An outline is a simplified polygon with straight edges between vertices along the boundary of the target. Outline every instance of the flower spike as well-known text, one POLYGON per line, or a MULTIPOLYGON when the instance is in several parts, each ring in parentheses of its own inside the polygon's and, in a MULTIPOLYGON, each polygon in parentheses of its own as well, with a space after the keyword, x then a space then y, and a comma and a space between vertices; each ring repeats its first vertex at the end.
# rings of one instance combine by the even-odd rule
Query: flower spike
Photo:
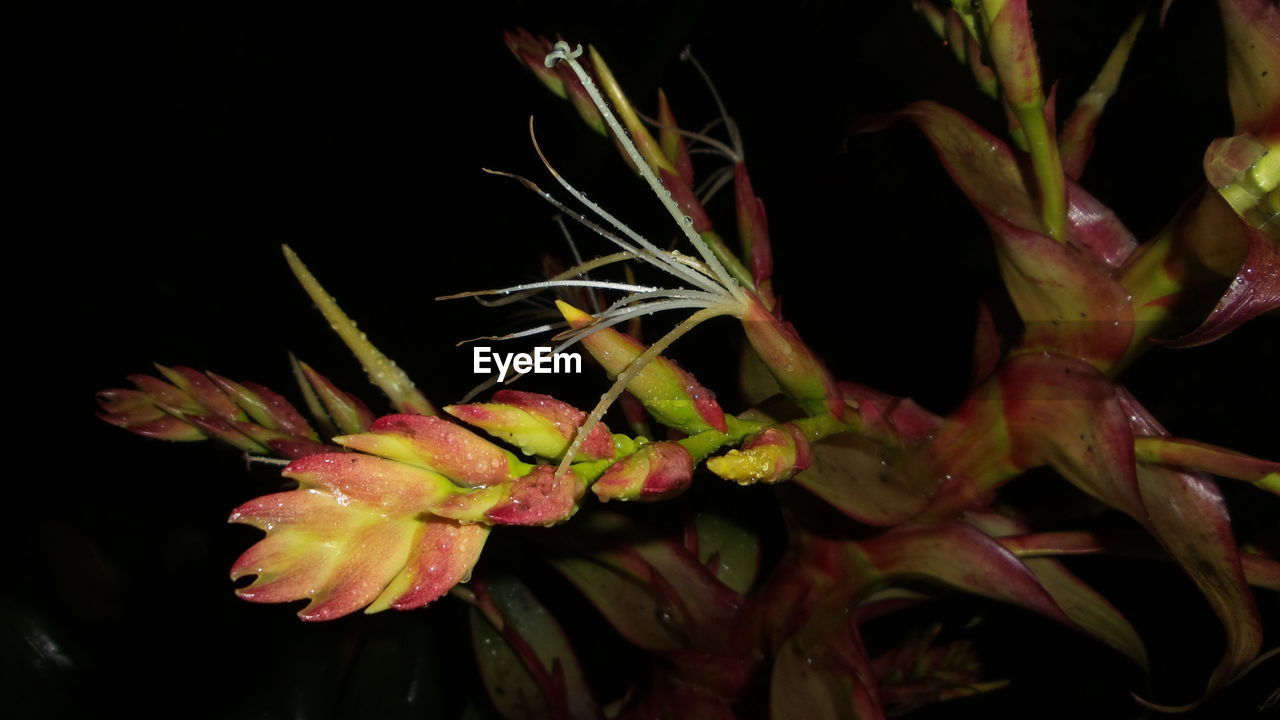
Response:
POLYGON ((219 440, 252 455, 274 454, 288 458, 298 458, 332 449, 320 443, 316 434, 296 410, 282 397, 255 383, 237 383, 212 373, 202 373, 187 367, 156 366, 171 384, 151 376, 135 375, 129 377, 139 390, 113 389, 98 393, 102 420, 143 436, 174 441, 197 441, 210 438, 219 440))

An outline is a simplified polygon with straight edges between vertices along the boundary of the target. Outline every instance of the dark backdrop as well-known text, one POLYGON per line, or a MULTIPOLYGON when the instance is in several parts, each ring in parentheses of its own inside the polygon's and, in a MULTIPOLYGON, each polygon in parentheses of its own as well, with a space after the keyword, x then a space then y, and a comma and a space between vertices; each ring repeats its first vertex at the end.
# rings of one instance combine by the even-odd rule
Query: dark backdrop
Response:
MULTIPOLYGON (((288 275, 277 246, 289 242, 364 329, 439 403, 455 400, 476 380, 455 340, 510 328, 505 314, 466 302, 436 303, 436 295, 536 278, 542 251, 567 254, 546 206, 513 183, 481 174, 482 165, 545 178, 530 147, 526 120, 533 113, 549 157, 577 184, 658 238, 671 234, 653 202, 612 152, 508 56, 500 31, 517 26, 599 46, 638 105, 651 109, 656 86, 666 87, 682 125, 698 127, 715 115, 705 90, 678 52, 692 43, 742 128, 753 178, 770 211, 780 291, 790 317, 837 373, 946 411, 964 395, 975 303, 999 285, 985 232, 914 131, 901 127, 869 137, 852 132, 858 119, 921 98, 939 99, 999 128, 1000 117, 903 2, 581 2, 388 5, 313 8, 247 3, 18 3, 6 27, 9 132, 5 163, 12 179, 7 271, 10 358, 4 555, 2 703, 22 716, 329 717, 456 717, 468 706, 484 714, 461 609, 448 600, 426 611, 303 625, 285 608, 236 601, 224 573, 257 532, 223 524, 231 507, 280 485, 277 477, 209 445, 170 445, 134 438, 93 418, 93 393, 157 362, 189 365, 293 393, 285 356, 291 349, 351 390, 378 398, 288 275)), ((1209 3, 1180 3, 1163 33, 1147 27, 1123 87, 1107 113, 1086 184, 1143 238, 1157 230, 1201 181, 1200 154, 1207 141, 1230 131, 1216 18, 1209 3)), ((1277 360, 1274 317, 1205 349, 1155 353, 1136 364, 1125 380, 1176 433, 1274 457, 1277 360)), ((1068 717, 1100 705, 1115 717, 1137 716, 1122 692, 1140 682, 1102 651, 1039 620, 1011 613, 997 625, 985 659, 1015 685, 987 699, 935 709, 929 717, 981 711, 1000 717, 1068 717)), ((1080 569, 1109 591, 1145 634, 1176 697, 1217 652, 1219 630, 1185 581, 1169 568, 1100 561, 1080 569)), ((1063 99, 1079 95, 1139 2, 1035 3, 1048 77, 1060 79, 1063 99)), ((710 324, 672 353, 725 397, 733 396, 722 344, 730 330, 710 324)), ((579 617, 568 624, 598 629, 599 622, 546 578, 539 588, 579 617)), ((1222 712, 1245 712, 1265 695, 1256 681, 1228 694, 1222 712)), ((1245 493, 1240 522, 1275 518, 1276 503, 1245 493)), ((588 406, 604 383, 593 378, 556 391, 588 406)), ((624 652, 605 639, 583 651, 601 657, 624 652)), ((617 673, 597 681, 619 692, 628 681, 617 673)), ((578 231, 586 255, 602 248, 578 231)))

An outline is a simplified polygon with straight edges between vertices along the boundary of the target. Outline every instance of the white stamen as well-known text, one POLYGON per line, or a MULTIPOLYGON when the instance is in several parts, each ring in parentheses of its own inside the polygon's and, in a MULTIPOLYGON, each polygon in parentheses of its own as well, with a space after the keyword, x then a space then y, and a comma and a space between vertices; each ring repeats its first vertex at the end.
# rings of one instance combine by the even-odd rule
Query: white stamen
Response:
POLYGON ((502 341, 521 338, 564 327, 568 323, 561 322, 557 323, 550 323, 500 336, 485 336, 463 340, 458 342, 455 346, 459 347, 468 344, 480 341, 502 341))
POLYGON ((574 51, 565 41, 559 41, 545 61, 549 68, 559 61, 566 62, 580 81, 603 118, 642 176, 720 283, 732 296, 742 303, 747 303, 746 295, 701 238, 685 220, 685 215, 666 190, 642 156, 598 90, 594 82, 576 59, 583 52, 580 46, 574 51))
MULTIPOLYGON (((671 262, 667 253, 631 229, 610 213, 590 200, 562 177, 549 162, 533 134, 531 117, 530 131, 535 150, 552 176, 574 197, 627 237, 651 253, 661 264, 668 273, 681 277, 687 281, 699 284, 705 282, 685 269, 671 262)), ((688 236, 696 239, 695 247, 701 255, 706 244, 683 222, 684 216, 675 205, 660 184, 651 184, 662 200, 672 208, 673 216, 688 236)), ((720 273, 724 274, 724 279, 715 273, 715 268, 720 265, 708 249, 703 259, 710 258, 708 265, 713 271, 713 276, 728 294, 738 289, 737 285, 720 266, 720 273), (724 285, 726 279, 731 285, 724 285)), ((653 177, 652 172, 641 158, 641 164, 648 177, 653 177)), ((627 146, 631 141, 627 139, 622 145, 627 146)), ((629 146, 634 150, 634 145, 629 146)))
MULTIPOLYGON (((562 214, 558 214, 552 218, 559 228, 567 243, 574 259, 575 267, 580 267, 584 264, 576 243, 575 243, 562 214)), ((599 301, 596 293, 587 293, 594 313, 600 313, 599 301)), ((581 274, 585 277, 585 270, 581 274)))
POLYGON ((554 178, 574 196, 639 243, 641 247, 634 246, 581 214, 569 208, 544 191, 535 183, 519 175, 485 169, 488 173, 512 178, 535 192, 547 202, 568 216, 616 245, 636 258, 644 261, 667 273, 711 292, 724 293, 723 289, 711 278, 710 271, 700 264, 691 262, 688 257, 658 249, 642 237, 632 231, 615 218, 602 210, 565 181, 547 161, 534 137, 534 146, 554 178), (690 266, 698 272, 689 272, 678 265, 690 266), (705 273, 705 277, 698 274, 705 273))
POLYGON ((744 162, 744 153, 742 140, 736 124, 728 113, 715 85, 710 76, 693 54, 691 48, 686 46, 680 57, 690 62, 703 79, 717 106, 728 131, 738 162, 744 162))
POLYGON ((676 126, 665 124, 637 110, 636 114, 648 124, 661 130, 671 131, 681 136, 706 144, 708 148, 689 149, 690 154, 715 154, 735 163, 742 161, 740 154, 724 143, 706 134, 685 130, 676 126))
POLYGON ((600 319, 596 322, 575 331, 567 331, 554 339, 569 338, 552 352, 558 352, 578 342, 595 333, 621 323, 635 316, 675 309, 707 309, 707 305, 701 302, 685 300, 666 300, 639 304, 600 319))
POLYGON ((734 167, 722 167, 707 177, 697 191, 700 201, 704 204, 708 203, 713 196, 717 193, 733 179, 734 167))
POLYGON ((507 295, 518 292, 559 287, 585 287, 607 289, 624 290, 634 292, 647 292, 660 289, 652 286, 643 286, 617 282, 588 280, 564 279, 560 280, 550 280, 518 285, 500 289, 473 291, 438 297, 437 300, 446 300, 486 295, 507 295))

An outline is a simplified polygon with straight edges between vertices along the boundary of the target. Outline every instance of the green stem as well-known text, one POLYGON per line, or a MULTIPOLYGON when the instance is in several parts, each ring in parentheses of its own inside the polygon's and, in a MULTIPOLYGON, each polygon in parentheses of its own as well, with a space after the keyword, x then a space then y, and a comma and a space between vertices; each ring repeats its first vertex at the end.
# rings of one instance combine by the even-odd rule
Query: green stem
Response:
POLYGON ((1067 237, 1066 205, 1062 163, 1056 138, 1051 133, 1044 115, 1044 103, 1041 97, 1038 102, 1014 105, 1013 111, 1021 127, 1031 158, 1040 196, 1041 219, 1047 233, 1060 242, 1065 242, 1067 237))
POLYGON ((766 424, 738 418, 726 415, 725 421, 730 432, 724 433, 714 430, 705 431, 685 438, 678 441, 693 457, 695 464, 700 462, 726 445, 737 445, 749 435, 759 431, 768 426, 766 424))
MULTIPOLYGON (((849 431, 856 431, 861 423, 851 424, 828 414, 806 417, 791 422, 793 425, 800 429, 811 443, 816 442, 828 436, 849 431)), ((857 418, 856 413, 852 416, 857 418)))

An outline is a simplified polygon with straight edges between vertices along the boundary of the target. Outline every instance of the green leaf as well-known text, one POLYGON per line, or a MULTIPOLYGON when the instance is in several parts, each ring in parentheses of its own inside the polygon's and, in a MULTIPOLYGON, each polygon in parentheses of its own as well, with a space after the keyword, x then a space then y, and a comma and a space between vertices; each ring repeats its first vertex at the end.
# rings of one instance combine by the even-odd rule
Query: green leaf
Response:
POLYGON ((1240 220, 1239 228, 1247 242, 1247 255, 1228 290, 1202 324, 1192 332, 1174 340, 1162 342, 1165 346, 1182 348, 1202 345, 1222 337, 1256 316, 1280 307, 1280 241, 1267 236, 1263 231, 1249 226, 1240 220))
POLYGON ((1134 244, 1131 236, 1102 205, 1070 181, 1065 186, 1070 222, 1063 237, 1051 238, 1043 232, 1029 187, 1017 158, 1005 144, 962 115, 935 102, 916 102, 892 116, 914 122, 934 147, 947 172, 982 215, 993 232, 1001 274, 1028 331, 1025 346, 1084 355, 1101 367, 1110 367, 1123 356, 1133 331, 1130 294, 1111 277, 1111 268, 1128 258, 1134 244))
POLYGON ((512 577, 499 577, 474 586, 480 604, 496 615, 490 620, 474 610, 472 614, 473 641, 484 682, 495 704, 508 720, 562 716, 568 718, 587 720, 601 716, 588 686, 580 664, 560 624, 522 583, 512 577), (529 684, 541 697, 543 703, 529 702, 529 684), (525 672, 515 672, 511 665, 514 659, 525 672))
POLYGON ((1059 142, 1064 170, 1068 177, 1078 180, 1094 147, 1094 132, 1108 100, 1114 95, 1137 36, 1146 18, 1146 11, 1137 15, 1117 42, 1094 81, 1078 100, 1075 108, 1065 122, 1059 134, 1059 142))
POLYGON ((878 685, 856 624, 840 608, 825 608, 814 615, 808 624, 784 643, 777 653, 771 677, 770 698, 770 719, 775 720, 883 720, 884 716, 877 690, 878 685))
POLYGON ((1160 464, 1166 466, 1200 471, 1252 483, 1265 490, 1280 494, 1280 463, 1260 459, 1204 443, 1178 438, 1140 437, 1135 440, 1135 451, 1140 461, 1160 464))
POLYGON ((1071 357, 1047 354, 1020 354, 1005 362, 998 374, 1006 422, 1014 442, 1014 460, 1019 467, 1028 468, 1047 463, 1074 485, 1111 506, 1141 520, 1144 508, 1135 477, 1133 438, 1128 418, 1116 394, 1116 386, 1089 364, 1071 357))
POLYGON ((551 716, 549 705, 540 688, 527 667, 501 634, 478 609, 472 608, 470 612, 470 623, 473 649, 487 694, 500 714, 507 720, 540 720, 551 716))
POLYGON ((759 539, 753 531, 722 514, 707 511, 698 513, 694 520, 694 532, 696 537, 698 558, 722 583, 740 594, 746 594, 750 589, 759 571, 761 552, 759 539))
MULTIPOLYGON (((644 588, 647 599, 624 599, 653 607, 654 611, 637 621, 642 627, 633 627, 631 631, 643 631, 645 638, 679 637, 682 645, 707 650, 716 650, 729 646, 733 638, 732 622, 743 599, 719 580, 683 546, 622 515, 596 510, 572 525, 573 536, 567 541, 577 552, 617 575, 615 579, 589 568, 576 566, 570 570, 577 576, 591 575, 608 586, 587 591, 575 577, 569 577, 629 640, 628 632, 615 621, 608 605, 619 600, 619 595, 634 591, 635 583, 644 588)), ((552 563, 564 573, 560 560, 552 563)), ((632 620, 619 620, 628 626, 632 620)))
POLYGON ((855 383, 841 382, 839 388, 846 405, 856 411, 857 434, 830 435, 812 445, 813 463, 809 469, 796 475, 797 482, 855 520, 874 525, 895 525, 919 513, 936 490, 938 476, 922 449, 942 428, 944 420, 922 408, 909 398, 896 397, 855 383))
POLYGON ((1044 235, 1029 231, 983 210, 984 216, 993 232, 1002 278, 1026 329, 1019 346, 1027 349, 1062 353, 1085 359, 1104 371, 1114 367, 1127 352, 1133 334, 1133 310, 1128 294, 1097 262, 1073 246, 1060 244, 1044 235))
POLYGON ((884 445, 859 434, 844 433, 828 437, 812 445, 813 465, 795 476, 794 481, 853 519, 875 526, 892 526, 916 515, 926 506, 932 494, 934 481, 924 473, 916 472, 907 456, 901 451, 890 452, 884 445))
MULTIPOLYGON (((1081 629, 1129 658, 1145 672, 1150 668, 1145 647, 1136 631, 1124 616, 1103 596, 1069 571, 1058 561, 1045 558, 1023 558, 1022 561, 1037 578, 1062 611, 1081 629)), ((993 512, 970 512, 964 518, 994 538, 1025 534, 1029 529, 1018 520, 993 512)))
POLYGON ((953 522, 942 525, 901 526, 873 538, 856 543, 857 550, 889 581, 918 578, 947 585, 967 592, 1023 607, 1072 627, 1073 623, 1062 611, 1039 580, 1023 562, 985 533, 966 523, 953 522))
MULTIPOLYGON (((1197 585, 1222 623, 1226 634, 1226 647, 1223 657, 1208 684, 1207 693, 1223 686, 1244 669, 1258 653, 1262 642, 1261 624, 1254 598, 1248 586, 1232 530, 1229 514, 1219 490, 1211 480, 1203 476, 1142 464, 1137 468, 1137 479, 1146 513, 1144 518, 1139 518, 1197 585)), ((1118 392, 1136 433, 1147 436, 1166 436, 1167 432, 1136 399, 1122 389, 1118 392)))
POLYGON ((655 594, 651 587, 635 578, 589 559, 578 557, 562 557, 550 560, 553 567, 568 579, 601 613, 610 624, 630 643, 650 652, 673 650, 684 646, 685 642, 674 625, 674 609, 655 594))
POLYGON ((1219 0, 1227 46, 1228 91, 1237 130, 1252 132, 1278 141, 1280 132, 1280 10, 1272 0, 1219 0))

